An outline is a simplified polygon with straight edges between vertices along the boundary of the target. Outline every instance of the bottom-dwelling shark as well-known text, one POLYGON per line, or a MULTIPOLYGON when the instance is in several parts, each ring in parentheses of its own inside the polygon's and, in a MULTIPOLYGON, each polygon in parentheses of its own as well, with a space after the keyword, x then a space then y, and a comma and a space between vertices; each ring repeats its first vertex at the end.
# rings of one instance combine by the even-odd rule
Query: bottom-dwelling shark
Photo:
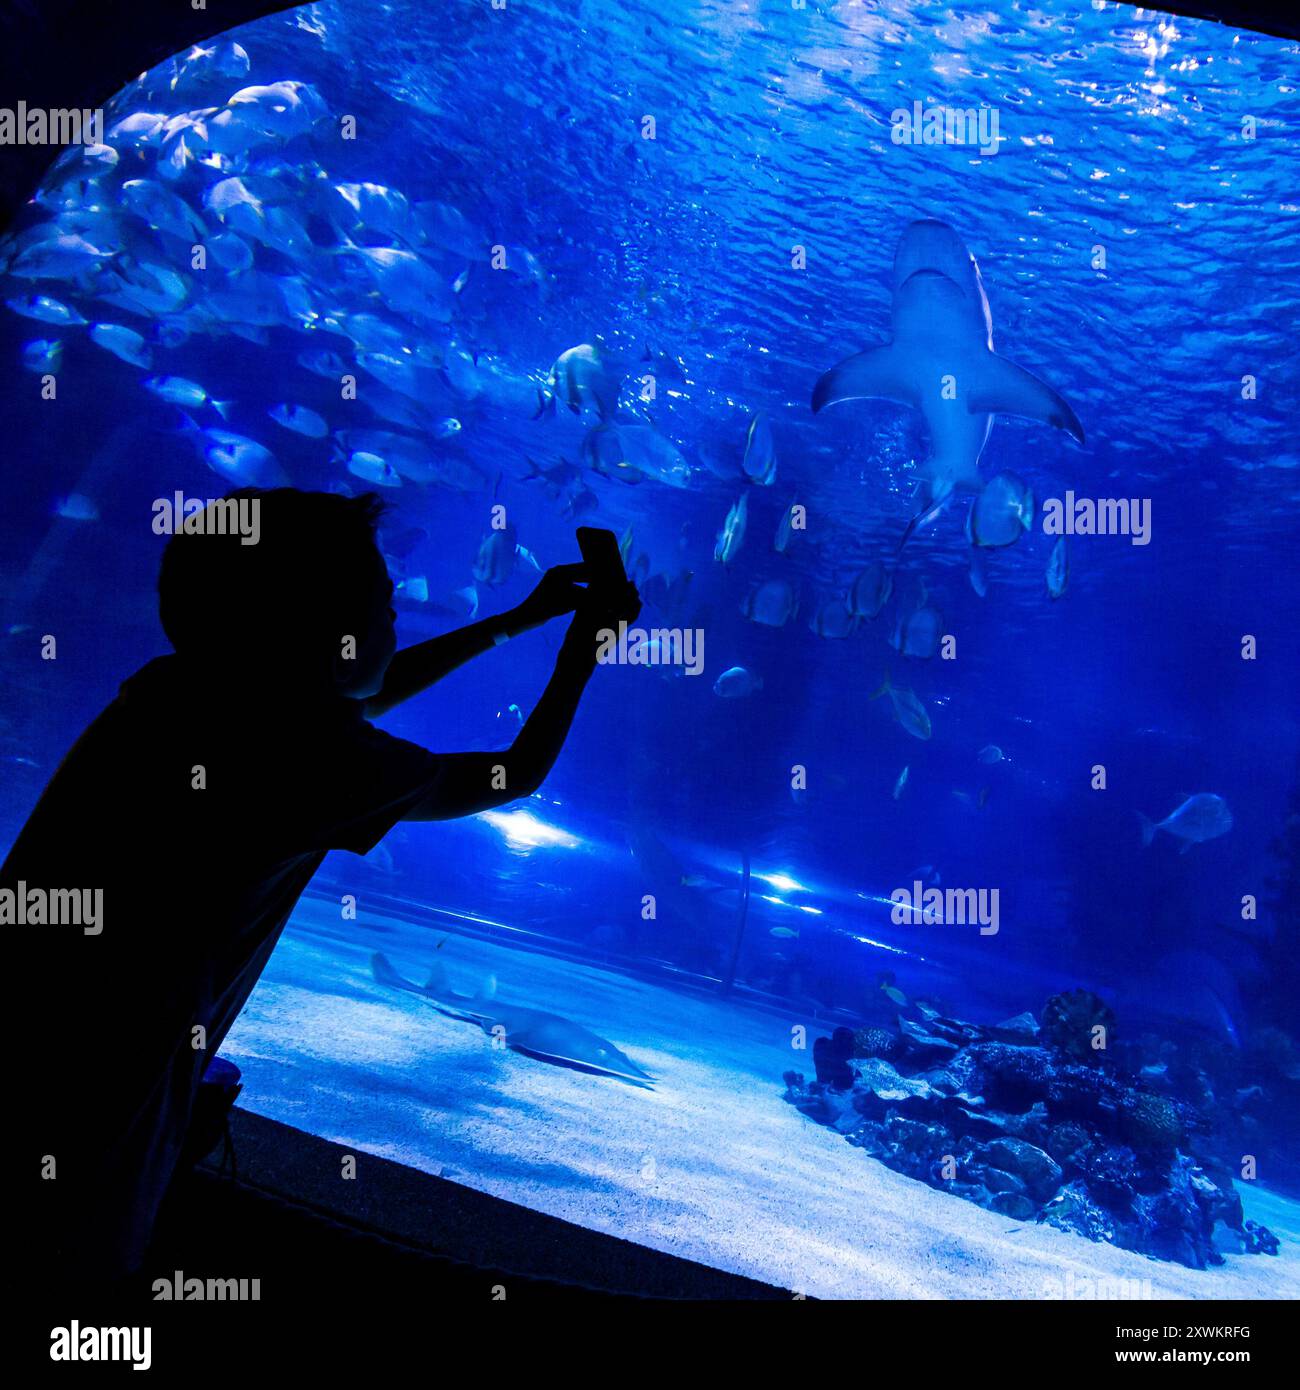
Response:
POLYGON ((1051 386, 994 352, 990 309, 977 262, 952 227, 935 219, 909 223, 899 242, 892 271, 892 340, 848 357, 818 379, 811 400, 814 413, 844 400, 879 397, 920 410, 930 435, 930 456, 924 467, 922 508, 908 526, 903 542, 957 491, 979 492, 983 485, 977 466, 996 413, 1026 417, 1062 428, 1082 445, 1085 433, 1073 410, 1051 386))
POLYGON ((612 1043, 562 1016, 528 1007, 501 1003, 489 993, 470 997, 451 990, 442 965, 435 965, 427 983, 422 987, 399 974, 381 952, 371 956, 371 968, 377 983, 415 993, 447 1017, 477 1024, 487 1035, 500 1037, 506 1047, 539 1060, 594 1074, 608 1076, 648 1089, 654 1079, 612 1043))

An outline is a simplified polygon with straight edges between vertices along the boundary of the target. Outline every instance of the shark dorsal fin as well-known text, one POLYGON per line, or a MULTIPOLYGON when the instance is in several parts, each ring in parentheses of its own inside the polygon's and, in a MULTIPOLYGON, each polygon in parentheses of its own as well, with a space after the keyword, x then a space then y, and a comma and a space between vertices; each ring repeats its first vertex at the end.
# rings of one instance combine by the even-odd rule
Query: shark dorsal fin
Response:
POLYGON ((391 986, 404 986, 407 982, 400 976, 386 956, 381 952, 373 952, 370 962, 372 973, 377 982, 391 986))

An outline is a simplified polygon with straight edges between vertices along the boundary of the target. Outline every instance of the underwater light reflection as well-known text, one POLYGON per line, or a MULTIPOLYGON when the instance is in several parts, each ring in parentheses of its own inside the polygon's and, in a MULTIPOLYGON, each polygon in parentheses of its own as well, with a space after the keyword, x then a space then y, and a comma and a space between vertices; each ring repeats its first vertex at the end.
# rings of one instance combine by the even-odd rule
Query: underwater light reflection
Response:
POLYGON ((495 811, 482 812, 475 818, 490 825, 500 833, 509 847, 522 850, 559 847, 576 848, 583 842, 557 827, 546 824, 525 809, 505 812, 495 811))

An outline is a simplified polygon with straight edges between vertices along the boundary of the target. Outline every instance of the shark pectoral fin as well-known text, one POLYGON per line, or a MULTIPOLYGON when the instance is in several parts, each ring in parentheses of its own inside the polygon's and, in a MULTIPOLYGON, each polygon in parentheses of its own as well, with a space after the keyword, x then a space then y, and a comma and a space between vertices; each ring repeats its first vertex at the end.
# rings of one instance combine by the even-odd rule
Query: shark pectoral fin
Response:
POLYGON ((918 407, 918 399, 904 360, 892 344, 863 351, 846 359, 820 377, 814 388, 811 404, 813 412, 817 413, 827 406, 849 399, 879 398, 914 407, 918 407))
POLYGON ((1013 415, 1042 421, 1066 431, 1081 445, 1085 442, 1083 427, 1069 404, 1051 387, 1026 370, 1000 356, 989 353, 980 365, 979 379, 967 398, 971 413, 1013 415))

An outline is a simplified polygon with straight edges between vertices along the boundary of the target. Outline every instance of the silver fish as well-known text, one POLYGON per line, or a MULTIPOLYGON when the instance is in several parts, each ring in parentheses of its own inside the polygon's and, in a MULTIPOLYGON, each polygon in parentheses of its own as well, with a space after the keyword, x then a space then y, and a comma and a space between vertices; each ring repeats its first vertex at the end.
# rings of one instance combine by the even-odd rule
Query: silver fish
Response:
POLYGON ((810 628, 816 635, 830 639, 846 639, 855 629, 857 620, 840 598, 831 598, 824 601, 815 611, 809 624, 810 628))
POLYGON ((121 325, 105 323, 91 325, 89 335, 92 341, 129 364, 148 369, 152 364, 152 352, 141 335, 121 325))
POLYGON ((1069 581, 1070 567, 1066 535, 1061 535, 1057 540, 1050 555, 1046 573, 1046 581, 1049 594, 1053 600, 1058 599, 1065 593, 1069 581))
POLYGON ((87 320, 68 306, 57 300, 43 295, 32 294, 6 300, 7 307, 26 318, 62 327, 67 327, 85 324, 87 320))
POLYGON ((310 438, 323 438, 329 433, 329 426, 322 416, 305 406, 286 403, 282 403, 271 408, 268 412, 270 418, 283 427, 310 438))
POLYGON ((735 666, 721 673, 715 682, 713 688, 714 693, 723 698, 742 698, 762 689, 763 683, 762 677, 741 666, 735 666))
POLYGON ((25 245, 9 263, 7 273, 18 278, 29 279, 72 279, 97 267, 118 253, 100 249, 79 235, 69 233, 40 239, 25 245))
POLYGON ((153 376, 145 380, 143 384, 146 389, 169 403, 188 409, 199 409, 208 401, 208 393, 202 385, 191 380, 174 376, 153 376))
POLYGON ((330 215, 342 232, 350 236, 362 230, 387 236, 394 235, 405 238, 413 235, 411 206, 405 195, 398 191, 379 184, 365 182, 335 184, 332 190, 334 197, 330 207, 330 215))
POLYGON ((795 528, 794 524, 795 516, 796 502, 793 500, 782 515, 773 544, 774 551, 784 555, 794 534, 795 528))
POLYGON ((235 232, 227 230, 210 239, 207 244, 207 250, 212 260, 222 269, 235 274, 248 269, 253 265, 253 252, 246 242, 235 232))
POLYGON ((356 451, 349 456, 346 466, 349 473, 382 487, 398 487, 402 485, 402 478, 388 461, 376 455, 361 451, 356 451))
POLYGON ((1218 794, 1202 793, 1187 796, 1176 809, 1163 820, 1155 823, 1141 813, 1137 812, 1141 825, 1143 846, 1150 845, 1158 831, 1162 830, 1182 841, 1179 853, 1186 853, 1193 844, 1204 842, 1227 833, 1233 827, 1233 816, 1225 801, 1218 794))
POLYGON ((206 227, 202 220, 180 196, 153 179, 133 179, 122 183, 119 196, 125 208, 150 226, 184 238, 191 238, 200 241, 206 236, 206 227))
POLYGON ((258 442, 236 433, 218 428, 201 429, 190 417, 184 416, 183 432, 190 437, 203 460, 215 472, 237 486, 250 486, 268 488, 287 485, 289 479, 271 452, 258 442))
POLYGON ((890 698, 894 716, 908 733, 921 740, 928 740, 932 733, 931 721, 927 712, 920 701, 910 689, 897 688, 892 683, 890 673, 886 670, 883 685, 868 698, 874 700, 886 695, 890 698))
POLYGON ((513 523, 508 523, 504 528, 491 530, 480 545, 473 569, 474 578, 478 581, 495 587, 505 583, 514 572, 518 549, 517 532, 513 523))
POLYGON ((967 515, 966 534, 972 546, 999 548, 1014 544, 1033 523, 1034 511, 1034 496, 1028 485, 1015 474, 1004 472, 992 477, 975 498, 967 515))
POLYGON ((785 626, 795 615, 798 608, 798 598, 794 587, 784 579, 767 580, 750 590, 742 604, 741 611, 745 617, 758 624, 774 627, 785 626))
POLYGON ((545 388, 539 393, 539 405, 535 417, 545 414, 554 414, 558 403, 563 403, 575 414, 581 414, 585 406, 592 405, 603 422, 612 416, 617 406, 620 382, 607 368, 599 348, 591 344, 584 343, 563 351, 551 367, 545 388))
POLYGON ((743 492, 739 499, 729 510, 715 543, 714 559, 727 566, 733 562, 743 543, 747 523, 748 503, 748 494, 743 492))
POLYGON ((888 601, 893 589, 893 576, 881 562, 872 562, 854 580, 849 596, 849 609, 857 617, 875 619, 888 601))
POLYGON ((910 765, 905 765, 897 778, 892 791, 892 798, 896 801, 900 800, 908 782, 910 771, 910 765))
POLYGON ((57 374, 62 363, 63 345, 61 340, 35 339, 24 345, 22 352, 23 365, 28 370, 43 374, 57 374))
POLYGON ((890 644, 904 656, 926 659, 933 657, 937 650, 942 637, 942 617, 934 607, 922 606, 905 615, 900 614, 890 644))
POLYGON ((758 411, 753 416, 748 427, 743 465, 744 474, 757 485, 768 486, 775 481, 777 465, 774 442, 769 419, 764 411, 758 411))
POLYGON ((648 477, 672 487, 688 488, 691 481, 691 469, 676 446, 649 423, 611 421, 592 428, 583 440, 583 453, 591 468, 605 476, 616 477, 626 468, 643 478, 648 477))

